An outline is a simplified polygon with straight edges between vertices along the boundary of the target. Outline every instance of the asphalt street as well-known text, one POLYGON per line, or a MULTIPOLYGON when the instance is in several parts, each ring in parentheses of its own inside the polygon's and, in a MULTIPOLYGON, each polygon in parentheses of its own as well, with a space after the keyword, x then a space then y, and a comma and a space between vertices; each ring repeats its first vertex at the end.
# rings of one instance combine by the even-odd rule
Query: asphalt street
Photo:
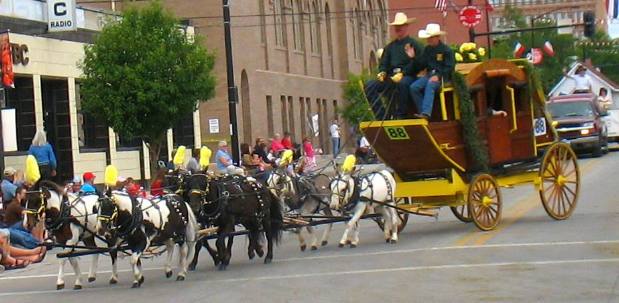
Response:
MULTIPOLYGON (((0 272, 0 302, 244 302, 619 302, 619 180, 615 174, 619 166, 619 151, 600 158, 583 158, 579 160, 582 179, 580 195, 577 208, 569 220, 556 221, 547 216, 541 204, 538 193, 531 184, 502 190, 504 204, 502 221, 496 230, 482 233, 472 223, 466 224, 457 220, 447 208, 442 209, 437 219, 425 217, 411 217, 397 244, 386 244, 378 227, 371 220, 361 223, 360 244, 357 248, 338 248, 337 243, 343 231, 343 224, 337 224, 331 235, 329 244, 316 251, 300 252, 295 234, 285 233, 282 242, 275 250, 275 258, 272 264, 264 265, 261 260, 248 260, 246 253, 247 239, 236 239, 232 261, 227 271, 218 271, 206 253, 202 253, 197 270, 189 273, 187 280, 180 282, 165 278, 163 269, 164 257, 144 261, 146 281, 140 289, 130 289, 132 276, 128 269, 129 258, 120 259, 120 279, 117 285, 109 285, 110 267, 109 257, 100 257, 98 279, 92 283, 85 282, 82 291, 71 290, 75 276, 69 274, 65 279, 68 289, 57 291, 55 285, 58 262, 52 253, 43 262, 25 269, 0 272)), ((90 257, 80 257, 81 270, 86 274, 90 257)), ((67 263, 66 272, 73 273, 67 263)))

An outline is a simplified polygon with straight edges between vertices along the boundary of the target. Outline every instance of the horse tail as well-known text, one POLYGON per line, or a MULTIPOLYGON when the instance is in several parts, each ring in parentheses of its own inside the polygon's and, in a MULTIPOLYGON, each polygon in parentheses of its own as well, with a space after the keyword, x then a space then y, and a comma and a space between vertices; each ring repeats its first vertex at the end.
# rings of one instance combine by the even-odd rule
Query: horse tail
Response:
POLYGON ((188 253, 186 259, 190 261, 193 260, 195 252, 195 242, 199 239, 197 234, 198 230, 198 225, 197 220, 193 212, 191 207, 185 202, 186 206, 188 215, 188 221, 185 229, 186 235, 185 234, 186 239, 185 240, 188 247, 188 253))
POLYGON ((273 193, 269 192, 271 197, 270 210, 270 224, 271 232, 275 241, 277 244, 280 242, 283 230, 283 209, 282 204, 279 200, 273 193))

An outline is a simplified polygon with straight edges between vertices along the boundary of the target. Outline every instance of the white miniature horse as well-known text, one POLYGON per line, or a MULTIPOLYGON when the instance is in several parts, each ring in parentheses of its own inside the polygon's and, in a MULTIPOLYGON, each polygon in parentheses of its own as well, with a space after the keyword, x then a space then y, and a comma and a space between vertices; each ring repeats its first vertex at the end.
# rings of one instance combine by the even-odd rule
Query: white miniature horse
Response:
POLYGON ((330 185, 331 191, 331 198, 330 207, 333 209, 340 209, 353 208, 353 217, 347 222, 347 227, 339 243, 339 248, 349 243, 352 247, 356 247, 359 241, 358 232, 358 221, 366 212, 373 213, 375 209, 381 210, 384 221, 384 234, 385 238, 388 243, 396 243, 398 239, 397 229, 399 219, 396 209, 385 205, 395 206, 394 196, 396 183, 390 172, 384 170, 354 177, 350 175, 339 175, 333 179, 330 185))
MULTIPOLYGON (((326 206, 326 202, 320 197, 310 179, 296 175, 292 176, 279 170, 275 170, 269 177, 267 181, 267 185, 269 189, 279 199, 287 213, 290 210, 296 210, 299 215, 311 215, 323 211, 328 217, 332 215, 330 208, 321 209, 321 206, 326 206), (301 192, 297 192, 294 182, 296 181, 303 188, 301 192)), ((305 227, 311 239, 311 250, 318 250, 318 240, 314 233, 314 229, 311 225, 305 227)), ((327 245, 332 228, 332 224, 328 224, 321 238, 321 246, 327 245)), ((302 234, 302 228, 296 228, 294 233, 297 233, 301 251, 305 251, 307 247, 305 240, 302 234)))
POLYGON ((167 260, 165 266, 165 275, 169 278, 172 274, 171 264, 176 243, 180 245, 179 264, 180 271, 177 277, 177 281, 185 280, 189 261, 193 259, 197 237, 197 222, 192 210, 178 195, 166 195, 159 199, 153 200, 142 198, 133 198, 123 192, 115 191, 109 193, 109 198, 101 200, 96 229, 98 234, 104 236, 118 247, 126 244, 132 252, 130 264, 131 263, 134 276, 133 288, 140 287, 144 280, 141 265, 140 257, 152 245, 165 245, 167 250, 167 260))
MULTIPOLYGON (((96 209, 99 197, 95 195, 87 195, 65 194, 63 189, 53 182, 47 181, 42 181, 35 187, 39 189, 28 192, 26 205, 24 213, 24 226, 30 229, 44 219, 46 229, 54 238, 56 244, 71 246, 77 245, 82 241, 86 247, 106 247, 105 243, 96 239, 94 234, 97 220, 96 209)), ((81 273, 78 262, 77 257, 59 258, 59 270, 56 284, 58 290, 63 289, 65 285, 64 278, 64 267, 68 259, 74 271, 76 278, 73 289, 82 289, 81 273)), ((88 276, 88 282, 95 282, 99 253, 94 253, 88 276)), ((63 253, 72 253, 73 248, 67 247, 63 253)), ((114 284, 116 280, 110 280, 110 283, 114 284)))

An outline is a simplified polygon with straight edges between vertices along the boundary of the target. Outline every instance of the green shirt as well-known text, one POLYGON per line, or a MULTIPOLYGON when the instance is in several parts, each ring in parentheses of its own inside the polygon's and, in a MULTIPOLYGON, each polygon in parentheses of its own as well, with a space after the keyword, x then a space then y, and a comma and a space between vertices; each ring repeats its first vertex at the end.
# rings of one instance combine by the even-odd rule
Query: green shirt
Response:
POLYGON ((450 80, 455 67, 455 59, 453 50, 441 41, 437 46, 433 46, 427 45, 424 50, 420 63, 423 68, 427 68, 428 74, 432 76, 436 75, 446 81, 450 80))
POLYGON ((420 58, 424 49, 421 44, 411 37, 408 36, 400 40, 394 40, 387 45, 384 49, 382 57, 380 62, 379 69, 380 72, 385 72, 390 76, 396 73, 393 71, 398 68, 407 75, 416 75, 421 69, 416 58, 420 58), (405 44, 410 44, 415 50, 415 56, 413 59, 409 58, 405 51, 405 44))

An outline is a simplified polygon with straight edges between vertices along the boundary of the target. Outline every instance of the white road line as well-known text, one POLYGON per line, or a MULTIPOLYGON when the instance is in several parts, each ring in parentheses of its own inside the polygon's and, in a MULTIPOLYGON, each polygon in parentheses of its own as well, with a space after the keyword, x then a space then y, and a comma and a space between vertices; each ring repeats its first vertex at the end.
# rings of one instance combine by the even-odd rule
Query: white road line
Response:
MULTIPOLYGON (((381 255, 404 254, 428 251, 462 250, 471 249, 479 249, 533 247, 558 246, 589 245, 619 244, 619 240, 601 240, 597 241, 546 242, 517 243, 497 244, 473 245, 422 248, 396 250, 389 250, 374 252, 358 253, 331 255, 300 257, 276 259, 272 262, 288 262, 301 261, 318 260, 372 256, 381 255)), ((5 280, 16 280, 38 278, 43 278, 56 277, 58 274, 43 274, 41 275, 12 276, 0 277, 0 281, 5 280)), ((163 270, 163 267, 157 267, 155 268, 144 268, 144 270, 152 271, 153 270, 163 270)), ((131 272, 130 268, 123 270, 118 270, 118 272, 131 272)), ((111 273, 111 271, 99 271, 97 274, 111 273)), ((65 276, 71 276, 75 274, 67 272, 65 276)), ((83 272, 84 276, 89 273, 83 272)))
POLYGON ((619 240, 600 240, 598 241, 583 241, 561 242, 544 242, 522 243, 493 244, 475 245, 448 246, 444 247, 418 248, 413 249, 389 250, 373 252, 330 255, 303 257, 299 257, 279 259, 274 259, 273 262, 285 262, 309 260, 317 260, 343 258, 358 257, 380 255, 403 254, 428 251, 458 250, 473 249, 511 248, 528 247, 560 246, 583 245, 619 244, 619 240))
MULTIPOLYGON (((361 270, 317 273, 286 275, 266 276, 258 277, 208 280, 199 282, 218 283, 258 282, 262 281, 297 279, 349 275, 370 274, 383 273, 417 271, 446 270, 452 270, 478 268, 484 268, 514 266, 541 266, 571 264, 613 263, 619 263, 619 258, 609 258, 605 259, 579 259, 565 260, 543 261, 505 262, 491 263, 469 264, 438 265, 432 266, 417 266, 377 269, 361 270)), ((76 292, 69 290, 58 291, 54 290, 11 292, 0 293, 0 297, 14 296, 21 296, 47 294, 57 294, 70 291, 76 294, 86 292, 108 290, 108 288, 88 288, 76 292)))

